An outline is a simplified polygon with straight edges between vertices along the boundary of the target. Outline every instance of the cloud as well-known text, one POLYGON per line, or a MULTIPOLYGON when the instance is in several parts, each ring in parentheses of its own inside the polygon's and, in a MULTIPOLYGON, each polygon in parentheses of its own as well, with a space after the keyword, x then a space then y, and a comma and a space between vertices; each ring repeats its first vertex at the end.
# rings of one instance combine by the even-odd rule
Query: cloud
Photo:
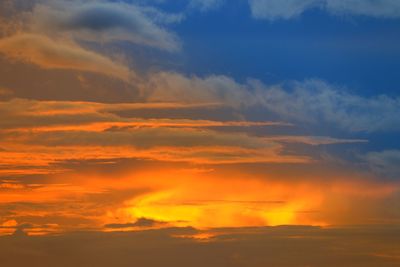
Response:
POLYGON ((69 34, 73 37, 82 40, 86 40, 98 42, 128 41, 136 44, 148 46, 169 51, 176 51, 180 49, 180 44, 176 36, 155 23, 146 13, 153 17, 155 21, 161 22, 167 22, 179 20, 179 16, 170 16, 154 9, 148 8, 140 8, 132 4, 120 2, 109 2, 101 1, 93 2, 71 1, 58 1, 55 3, 51 3, 44 5, 37 5, 34 10, 32 15, 34 23, 34 30, 43 31, 48 31, 54 35, 60 32, 69 34))
POLYGON ((14 98, 12 100, 0 102, 0 117, 6 117, 10 119, 0 121, 0 127, 3 131, 8 130, 31 131, 40 132, 74 130, 76 131, 81 130, 97 132, 113 132, 133 130, 140 128, 184 128, 188 129, 213 128, 221 127, 228 128, 267 127, 267 126, 286 127, 294 126, 288 123, 276 121, 257 121, 237 120, 227 121, 193 119, 189 118, 185 119, 177 119, 169 118, 165 111, 172 110, 177 111, 195 107, 206 110, 211 106, 205 105, 189 105, 173 103, 146 103, 108 104, 92 102, 58 101, 42 101, 14 98), (137 111, 148 112, 149 110, 159 113, 159 118, 148 118, 137 115, 131 118, 118 115, 118 113, 137 111))
MULTIPOLYGON (((146 158, 163 161, 179 161, 210 164, 248 162, 290 162, 305 163, 309 161, 309 157, 283 155, 279 150, 283 147, 278 143, 282 140, 269 140, 259 136, 250 135, 251 129, 270 127, 291 127, 292 125, 277 121, 248 121, 244 120, 228 121, 185 119, 171 119, 162 117, 155 119, 120 117, 116 112, 127 110, 146 110, 158 111, 161 115, 165 113, 165 109, 171 109, 178 110, 182 108, 192 107, 192 105, 165 103, 104 104, 100 103, 57 101, 39 101, 19 99, 15 99, 8 101, 3 101, 0 105, 0 118, 8 118, 0 121, 1 146, 7 148, 0 153, 7 154, 7 160, 3 161, 4 166, 3 173, 30 172, 38 173, 49 172, 49 165, 55 162, 69 159, 112 158, 125 157, 146 158), (35 160, 27 160, 26 155, 36 153, 35 160), (63 146, 63 153, 53 147, 63 146)), ((197 108, 208 109, 208 105, 193 105, 197 108)), ((298 139, 293 142, 304 142, 298 139)), ((310 136, 308 142, 314 138, 310 136)))
POLYGON ((189 77, 176 73, 163 72, 152 75, 145 89, 149 101, 182 101, 188 103, 220 103, 234 107, 239 110, 251 107, 264 107, 267 116, 273 114, 280 120, 287 121, 295 124, 299 123, 313 125, 326 125, 350 132, 369 132, 400 131, 400 99, 383 95, 368 97, 356 95, 349 93, 343 88, 329 84, 320 80, 307 80, 303 82, 294 82, 283 85, 267 85, 257 80, 251 79, 244 83, 239 83, 227 76, 218 76, 214 75, 203 78, 195 76, 189 77))
POLYGON ((283 0, 285 1, 279 0, 249 0, 250 5, 252 14, 254 18, 261 19, 267 19, 271 20, 282 19, 289 19, 301 15, 306 9, 316 6, 314 5, 320 1, 316 0, 283 0))
POLYGON ((291 19, 299 16, 310 9, 317 8, 335 15, 349 15, 366 16, 380 18, 396 18, 400 17, 400 2, 396 0, 283 0, 249 0, 251 11, 254 18, 261 19, 275 20, 280 19, 291 19))
POLYGON ((225 0, 191 0, 189 6, 191 8, 199 9, 201 11, 207 11, 219 8, 221 6, 224 4, 225 0))
POLYGON ((363 157, 368 163, 373 171, 374 171, 380 175, 396 179, 400 179, 400 150, 387 150, 380 152, 370 152, 363 157))
POLYGON ((128 67, 117 63, 106 57, 91 51, 82 48, 74 43, 63 40, 53 40, 43 35, 29 34, 18 34, 13 36, 0 39, 0 52, 9 58, 20 61, 37 65, 46 69, 59 69, 74 70, 92 72, 114 77, 122 80, 129 81, 133 74, 128 67))
POLYGON ((189 77, 177 73, 161 72, 150 76, 149 80, 146 84, 144 89, 148 95, 148 101, 167 101, 172 102, 201 103, 219 103, 236 106, 244 105, 249 106, 256 104, 258 101, 253 94, 249 91, 246 85, 239 84, 230 77, 219 75, 213 75, 203 78, 195 76, 189 77))
POLYGON ((324 145, 343 144, 360 143, 364 143, 368 142, 368 140, 362 139, 341 139, 328 137, 318 136, 274 136, 272 137, 266 137, 265 139, 270 141, 286 143, 301 143, 314 146, 324 145))
POLYGON ((382 95, 375 96, 370 98, 351 94, 342 89, 318 80, 311 80, 300 83, 295 83, 291 91, 287 91, 277 87, 268 89, 265 85, 254 85, 260 88, 258 95, 262 100, 264 106, 271 111, 277 114, 282 118, 310 124, 329 124, 347 131, 354 132, 399 131, 400 113, 400 99, 382 95))
POLYGON ((145 218, 138 218, 136 222, 132 223, 120 224, 109 224, 105 225, 105 228, 115 229, 134 228, 136 227, 141 228, 146 228, 158 226, 162 225, 166 225, 168 223, 145 218))
POLYGON ((358 15, 374 17, 379 18, 400 18, 400 2, 396 0, 326 0, 326 4, 325 8, 330 12, 336 14, 341 14, 358 15))

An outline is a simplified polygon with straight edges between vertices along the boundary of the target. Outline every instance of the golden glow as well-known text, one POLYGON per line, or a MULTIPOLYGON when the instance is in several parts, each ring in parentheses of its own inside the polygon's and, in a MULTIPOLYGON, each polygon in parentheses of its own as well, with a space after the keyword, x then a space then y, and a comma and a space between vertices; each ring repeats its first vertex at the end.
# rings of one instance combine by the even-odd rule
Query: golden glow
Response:
POLYGON ((281 122, 212 121, 206 120, 160 118, 159 119, 123 118, 112 112, 157 110, 161 114, 164 109, 206 108, 210 105, 189 105, 170 103, 108 104, 60 101, 32 101, 15 99, 0 104, 0 110, 8 116, 9 120, 1 121, 0 165, 0 204, 13 211, 12 215, 0 220, 0 234, 10 234, 20 225, 28 222, 30 226, 23 231, 35 235, 81 229, 92 229, 104 231, 122 231, 175 226, 189 226, 199 228, 293 225, 317 225, 322 226, 349 222, 358 224, 371 217, 379 220, 373 210, 362 210, 363 203, 379 201, 398 192, 398 184, 378 182, 363 174, 357 174, 327 167, 317 167, 314 172, 307 172, 309 166, 319 166, 321 163, 303 153, 286 153, 284 143, 300 143, 310 145, 346 143, 355 141, 307 136, 276 136, 267 138, 247 133, 253 127, 291 127, 281 122), (150 220, 155 224, 135 227, 133 223, 142 218, 150 220), (348 212, 349 207, 360 212, 356 214, 348 212), (104 227, 111 224, 118 224, 116 228, 104 227))
POLYGON ((193 226, 199 228, 226 227, 257 226, 293 224, 318 224, 322 222, 314 222, 301 217, 301 211, 319 208, 323 197, 318 193, 312 192, 313 188, 301 184, 288 186, 282 183, 265 179, 238 178, 232 177, 226 179, 214 177, 212 171, 208 172, 188 171, 182 172, 170 170, 165 173, 146 173, 134 179, 137 184, 143 183, 147 186, 155 188, 149 193, 135 198, 125 203, 126 207, 118 209, 115 213, 111 213, 110 217, 123 218, 127 221, 132 221, 136 218, 150 218, 157 221, 173 223, 178 226, 193 226))

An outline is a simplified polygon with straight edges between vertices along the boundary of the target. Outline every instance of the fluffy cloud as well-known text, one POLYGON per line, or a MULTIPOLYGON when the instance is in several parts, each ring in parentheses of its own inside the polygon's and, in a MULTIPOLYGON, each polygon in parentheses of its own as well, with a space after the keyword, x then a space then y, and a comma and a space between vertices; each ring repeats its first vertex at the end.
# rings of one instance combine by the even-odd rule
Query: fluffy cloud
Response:
POLYGON ((180 42, 174 34, 165 29, 162 25, 182 20, 182 15, 165 13, 155 8, 146 6, 138 6, 130 3, 103 1, 50 1, 33 1, 27 4, 22 1, 6 1, 0 5, 0 37, 0 53, 4 54, 10 58, 25 62, 33 63, 47 69, 62 69, 92 72, 117 78, 127 82, 133 79, 133 71, 129 69, 126 57, 122 60, 122 56, 126 51, 117 51, 113 48, 113 58, 118 57, 119 60, 112 60, 110 56, 110 45, 123 42, 127 42, 172 52, 180 50, 180 42))
POLYGON ((281 19, 290 19, 298 16, 309 9, 318 8, 326 11, 330 13, 340 15, 344 14, 353 15, 359 15, 375 17, 390 18, 396 18, 400 17, 400 2, 396 0, 315 0, 249 0, 252 14, 255 18, 272 20, 281 19))

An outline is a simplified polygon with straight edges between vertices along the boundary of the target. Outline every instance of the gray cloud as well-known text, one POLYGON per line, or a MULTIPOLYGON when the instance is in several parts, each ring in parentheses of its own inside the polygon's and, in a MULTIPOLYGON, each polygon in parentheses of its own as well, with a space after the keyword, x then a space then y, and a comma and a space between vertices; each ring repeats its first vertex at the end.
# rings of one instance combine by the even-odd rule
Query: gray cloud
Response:
POLYGON ((364 156, 363 157, 368 163, 373 171, 377 172, 379 175, 383 175, 387 177, 398 179, 400 178, 400 150, 386 150, 381 152, 371 152, 364 156))
POLYGON ((168 22, 181 19, 180 17, 170 16, 154 9, 148 8, 140 8, 134 5, 120 2, 111 2, 101 1, 93 2, 71 1, 59 1, 41 5, 37 5, 34 10, 32 16, 34 23, 34 30, 41 31, 50 31, 53 35, 60 32, 67 33, 78 39, 100 42, 127 41, 137 44, 153 47, 169 51, 174 51, 179 50, 180 44, 176 36, 153 21, 168 22), (148 15, 152 15, 153 20, 148 15))
POLYGON ((351 132, 400 131, 400 99, 382 95, 370 97, 365 97, 349 93, 344 89, 319 80, 307 80, 303 82, 294 82, 285 87, 280 85, 269 86, 257 80, 249 80, 245 83, 238 83, 230 77, 222 76, 209 76, 204 78, 196 77, 188 77, 175 73, 159 73, 152 76, 147 84, 148 100, 153 101, 182 101, 190 103, 196 103, 200 102, 209 103, 215 102, 232 106, 238 109, 257 106, 265 108, 265 112, 277 116, 280 120, 311 125, 327 125, 351 132))
POLYGON ((116 229, 132 228, 135 227, 142 228, 153 227, 168 224, 165 222, 163 222, 145 218, 138 218, 136 222, 132 223, 120 224, 109 224, 105 225, 105 228, 116 229))

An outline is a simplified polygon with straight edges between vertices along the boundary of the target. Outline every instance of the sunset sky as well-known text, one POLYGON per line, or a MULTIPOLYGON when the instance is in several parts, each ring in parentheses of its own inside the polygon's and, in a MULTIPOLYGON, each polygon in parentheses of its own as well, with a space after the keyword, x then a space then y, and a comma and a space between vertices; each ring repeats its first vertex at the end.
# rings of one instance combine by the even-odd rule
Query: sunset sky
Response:
POLYGON ((400 0, 55 0, 0 0, 0 266, 25 266, 122 266, 212 266, 284 267, 292 266, 400 266, 400 201, 400 0))

